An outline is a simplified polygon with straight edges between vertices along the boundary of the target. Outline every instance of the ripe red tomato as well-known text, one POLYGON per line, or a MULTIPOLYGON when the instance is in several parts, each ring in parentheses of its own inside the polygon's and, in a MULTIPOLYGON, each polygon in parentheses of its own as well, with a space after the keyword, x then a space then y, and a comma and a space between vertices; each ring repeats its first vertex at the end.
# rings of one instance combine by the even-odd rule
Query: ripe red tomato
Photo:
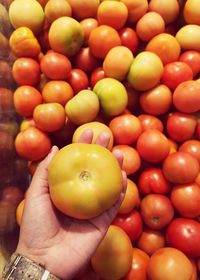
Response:
POLYGON ((97 67, 96 70, 95 68, 91 74, 90 79, 90 85, 92 89, 98 81, 104 78, 105 78, 105 70, 104 72, 103 67, 97 67))
POLYGON ((126 47, 130 49, 133 53, 134 54, 138 50, 139 44, 139 39, 137 34, 135 30, 129 27, 123 27, 123 28, 119 30, 119 35, 121 39, 121 44, 126 47))
POLYGON ((177 151, 177 152, 172 153, 167 156, 163 163, 163 172, 165 177, 171 182, 175 184, 183 184, 190 183, 194 182, 199 172, 199 163, 197 159, 188 153, 186 152, 181 151, 177 151))
POLYGON ((132 241, 137 240, 141 234, 142 233, 143 225, 141 214, 138 211, 134 210, 126 214, 118 214, 114 219, 112 223, 112 224, 117 226, 121 228, 125 231, 132 241))
POLYGON ((20 58, 16 59, 12 67, 12 74, 14 79, 17 84, 22 85, 28 85, 32 86, 37 85, 40 80, 40 67, 39 63, 35 60, 31 58, 26 58, 28 57, 24 58, 20 58))
POLYGON ((178 185, 174 186, 171 192, 171 201, 174 207, 177 211, 180 214, 184 217, 189 218, 195 218, 200 216, 200 187, 198 184, 194 183, 189 183, 191 184, 178 185))
POLYGON ((190 50, 182 52, 181 56, 180 54, 179 61, 181 61, 187 63, 191 68, 193 72, 193 76, 195 76, 199 73, 200 69, 200 52, 193 50, 190 50))
POLYGON ((145 169, 140 173, 140 174, 138 182, 138 186, 139 190, 142 194, 156 193, 161 194, 167 194, 171 189, 171 185, 167 179, 165 177, 162 171, 162 169, 155 167, 150 167, 145 169))
POLYGON ((89 85, 89 81, 88 77, 84 71, 80 69, 75 68, 71 70, 70 73, 68 80, 68 81, 72 88, 75 94, 84 89, 87 89, 89 85))
POLYGON ((48 51, 42 58, 40 64, 41 70, 49 79, 58 80, 64 80, 68 78, 71 70, 71 63, 69 59, 64 55, 60 53, 55 52, 51 50, 52 51, 48 51))
POLYGON ((200 163, 200 142, 199 140, 191 139, 192 140, 188 140, 182 143, 179 147, 179 151, 184 151, 189 153, 199 161, 199 165, 200 163))
POLYGON ((175 61, 167 64, 164 67, 163 74, 161 78, 161 82, 168 87, 173 90, 181 83, 185 81, 192 80, 193 78, 193 72, 191 68, 187 63, 179 61, 175 61))
POLYGON ((136 146, 138 152, 143 159, 149 162, 157 163, 165 159, 169 153, 170 147, 169 142, 166 136, 158 130, 156 129, 149 129, 145 131, 139 136, 139 137, 137 141, 136 146))
POLYGON ((138 117, 141 122, 143 131, 149 129, 156 129, 160 131, 161 132, 163 132, 163 128, 164 129, 162 121, 158 118, 152 115, 148 114, 140 114, 138 117))
POLYGON ((144 222, 150 229, 159 230, 163 229, 165 227, 170 223, 174 216, 174 210, 172 205, 171 202, 167 196, 158 194, 147 194, 142 200, 140 206, 141 210, 141 214, 144 222))
POLYGON ((180 218, 175 218, 170 224, 167 229, 166 234, 166 239, 169 245, 175 248, 180 250, 188 256, 191 257, 195 257, 195 258, 200 256, 200 224, 199 222, 192 219, 180 218))
POLYGON ((43 132, 35 127, 29 127, 23 131, 20 132, 15 139, 15 145, 16 151, 21 157, 31 161, 35 161, 40 160, 45 157, 50 150, 51 148, 51 143, 50 139, 47 134, 43 132))
POLYGON ((179 112, 173 112, 168 115, 166 123, 166 130, 170 138, 178 142, 182 142, 186 140, 191 139, 194 135, 197 124, 197 120, 195 116, 191 114, 187 114, 179 112))

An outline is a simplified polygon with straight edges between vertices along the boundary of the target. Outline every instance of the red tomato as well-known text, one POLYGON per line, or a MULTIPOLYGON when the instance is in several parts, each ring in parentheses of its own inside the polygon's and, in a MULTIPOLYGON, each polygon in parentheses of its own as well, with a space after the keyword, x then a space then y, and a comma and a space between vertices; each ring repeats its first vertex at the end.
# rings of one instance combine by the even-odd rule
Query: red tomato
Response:
POLYGON ((135 30, 129 27, 125 27, 119 30, 119 35, 121 39, 121 44, 126 47, 130 49, 133 53, 134 54, 138 50, 139 44, 139 39, 135 30))
POLYGON ((147 194, 142 200, 140 206, 141 210, 141 214, 144 222, 150 229, 159 230, 163 229, 165 227, 170 223, 174 216, 174 210, 172 205, 168 197, 163 195, 157 194, 147 194))
POLYGON ((165 246, 165 237, 164 232, 150 229, 146 228, 148 229, 143 230, 142 234, 141 234, 137 243, 137 246, 142 250, 149 255, 151 255, 159 249, 165 246))
POLYGON ((138 182, 138 187, 141 193, 145 194, 154 193, 162 194, 166 194, 171 190, 171 186, 169 182, 164 176, 162 169, 155 167, 151 167, 144 169, 140 174, 138 182))
POLYGON ((189 183, 191 184, 178 185, 174 186, 171 192, 171 201, 174 207, 177 211, 179 213, 184 217, 189 218, 194 218, 200 216, 200 187, 198 184, 194 183, 189 183))
POLYGON ((73 57, 73 62, 74 68, 78 68, 82 70, 87 73, 89 73, 95 69, 96 69, 99 64, 99 60, 95 57, 92 54, 89 48, 90 47, 84 47, 86 48, 81 48, 77 54, 73 57))
POLYGON ((86 18, 81 21, 80 22, 84 35, 84 45, 86 46, 88 45, 88 41, 91 31, 98 26, 98 21, 94 18, 86 18))
POLYGON ((38 129, 34 127, 28 127, 27 129, 19 133, 15 139, 15 147, 18 154, 21 157, 31 161, 35 161, 40 160, 45 157, 50 150, 51 148, 51 143, 50 139, 47 134, 38 129))
POLYGON ((39 91, 35 88, 31 86, 21 86, 17 88, 14 93, 14 103, 17 113, 23 116, 28 117, 32 116, 34 110, 37 105, 41 104, 43 99, 42 96, 39 91))
POLYGON ((179 112, 173 112, 168 115, 166 123, 166 130, 171 139, 176 141, 178 142, 182 142, 191 138, 194 136, 195 131, 197 123, 197 120, 195 116, 191 114, 187 114, 179 112))
POLYGON ((104 78, 105 78, 105 73, 103 69, 103 67, 98 67, 91 73, 90 80, 90 85, 92 89, 98 81, 104 78))
POLYGON ((38 83, 40 80, 40 68, 39 63, 35 60, 31 58, 17 58, 12 67, 12 72, 14 80, 20 85, 28 85, 32 86, 38 84, 38 83))
POLYGON ((132 241, 137 240, 141 234, 142 233, 143 225, 142 219, 140 214, 138 211, 134 210, 126 214, 118 214, 114 219, 112 223, 113 224, 121 228, 125 231, 132 241))
POLYGON ((160 131, 161 132, 163 132, 163 125, 162 121, 158 118, 152 115, 146 114, 140 114, 138 117, 141 122, 143 131, 147 130, 148 129, 156 129, 160 131))
POLYGON ((175 248, 180 250, 188 256, 191 257, 199 257, 200 255, 200 223, 192 219, 180 218, 175 218, 170 224, 167 229, 166 234, 166 239, 169 245, 175 248))
POLYGON ((53 50, 49 51, 42 57, 40 64, 41 70, 49 79, 58 80, 64 80, 68 78, 70 74, 71 68, 71 62, 65 55, 52 51, 53 50))
POLYGON ((134 280, 132 279, 139 280, 146 280, 147 278, 147 268, 149 260, 149 256, 143 251, 137 248, 133 248, 132 266, 131 269, 127 275, 121 280, 134 280))
POLYGON ((164 68, 163 74, 161 78, 161 82, 168 87, 173 90, 181 83, 185 81, 192 80, 193 78, 193 72, 190 66, 187 64, 183 62, 179 61, 174 61, 176 62, 172 62, 165 65, 164 68))
POLYGON ((156 115, 161 115, 167 112, 172 104, 172 93, 170 89, 165 85, 162 84, 155 87, 154 88, 144 92, 145 93, 140 94, 139 100, 141 107, 143 111, 149 114, 156 115))
POLYGON ((186 152, 181 151, 177 151, 167 156, 163 163, 163 172, 166 178, 171 182, 175 184, 183 184, 190 183, 194 182, 199 172, 199 163, 197 159, 188 153, 186 152))
POLYGON ((165 159, 169 153, 170 147, 169 142, 165 135, 158 130, 156 129, 149 129, 145 131, 138 137, 137 144, 136 143, 137 150, 141 157, 146 161, 156 163, 161 161, 165 159))
POLYGON ((193 72, 193 76, 196 76, 200 71, 200 52, 193 50, 189 50, 184 52, 180 55, 179 60, 180 61, 187 63, 191 68, 193 72))
POLYGON ((199 95, 200 89, 200 83, 197 81, 192 81, 194 80, 190 81, 186 81, 177 86, 173 94, 173 103, 176 108, 180 111, 186 113, 191 113, 196 112, 200 110, 200 93, 199 95))
POLYGON ((114 138, 114 142, 117 144, 125 144, 130 145, 136 142, 139 136, 142 132, 142 127, 139 118, 134 115, 130 114, 124 114, 126 115, 122 115, 114 117, 109 124, 109 128, 110 128, 113 134, 114 138))
POLYGON ((196 158, 199 162, 200 165, 200 142, 199 140, 191 139, 192 140, 188 140, 183 143, 179 146, 179 151, 184 151, 189 153, 196 158))
POLYGON ((89 81, 87 76, 85 72, 83 70, 74 68, 74 69, 71 70, 70 73, 68 80, 69 83, 73 89, 73 90, 75 94, 84 89, 87 89, 89 85, 89 81))

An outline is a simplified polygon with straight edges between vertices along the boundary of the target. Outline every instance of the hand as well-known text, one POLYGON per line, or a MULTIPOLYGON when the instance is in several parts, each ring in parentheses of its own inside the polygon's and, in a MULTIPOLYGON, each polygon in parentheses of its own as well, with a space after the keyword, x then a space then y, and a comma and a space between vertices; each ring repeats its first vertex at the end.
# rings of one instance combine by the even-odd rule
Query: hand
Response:
MULTIPOLYGON (((54 146, 48 155, 39 165, 32 179, 32 181, 26 195, 24 211, 21 224, 19 241, 16 252, 21 254, 38 263, 44 265, 46 269, 61 279, 72 279, 83 266, 87 264, 106 233, 109 226, 116 215, 124 196, 126 185, 126 174, 122 170, 123 180, 123 190, 118 200, 114 206, 97 217, 87 220, 78 220, 61 214, 53 205, 50 198, 47 176, 49 163, 58 150, 58 148, 54 146)), ((106 147, 109 142, 109 134, 103 132, 97 138, 96 143, 106 147)), ((86 130, 80 138, 79 142, 86 143, 91 143, 93 135, 92 130, 86 130)), ((115 151, 114 155, 122 166, 123 156, 120 151, 115 151)))

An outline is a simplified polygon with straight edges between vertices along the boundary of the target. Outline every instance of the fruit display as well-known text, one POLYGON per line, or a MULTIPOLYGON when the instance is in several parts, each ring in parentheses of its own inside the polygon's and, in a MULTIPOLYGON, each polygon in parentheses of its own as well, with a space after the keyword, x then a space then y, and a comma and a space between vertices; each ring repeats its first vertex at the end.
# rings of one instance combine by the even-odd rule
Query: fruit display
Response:
POLYGON ((124 199, 112 223, 90 262, 73 280, 198 280, 200 273, 200 93, 200 0, 194 0, 14 0, 0 1, 0 209, 0 235, 19 231, 26 190, 38 164, 49 152, 54 145, 58 146, 59 151, 50 164, 48 173, 50 193, 53 203, 63 213, 78 219, 87 219, 97 216, 115 203, 121 190, 122 180, 120 167, 111 153, 119 150, 123 155, 122 169, 127 173, 127 187, 124 199), (85 129, 89 129, 93 131, 92 145, 79 143, 80 136, 85 129), (110 137, 107 148, 98 146, 96 139, 100 132, 107 132, 110 137))

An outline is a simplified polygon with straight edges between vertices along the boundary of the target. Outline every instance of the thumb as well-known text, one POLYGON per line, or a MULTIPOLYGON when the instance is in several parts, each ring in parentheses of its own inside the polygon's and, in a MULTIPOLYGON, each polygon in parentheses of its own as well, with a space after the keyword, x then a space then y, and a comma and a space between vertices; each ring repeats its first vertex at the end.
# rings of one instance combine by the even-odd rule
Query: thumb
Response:
POLYGON ((48 167, 52 159, 58 151, 58 147, 57 146, 53 146, 50 151, 48 155, 40 162, 32 178, 30 186, 28 192, 31 193, 32 196, 37 196, 42 194, 46 192, 48 192, 48 167))

